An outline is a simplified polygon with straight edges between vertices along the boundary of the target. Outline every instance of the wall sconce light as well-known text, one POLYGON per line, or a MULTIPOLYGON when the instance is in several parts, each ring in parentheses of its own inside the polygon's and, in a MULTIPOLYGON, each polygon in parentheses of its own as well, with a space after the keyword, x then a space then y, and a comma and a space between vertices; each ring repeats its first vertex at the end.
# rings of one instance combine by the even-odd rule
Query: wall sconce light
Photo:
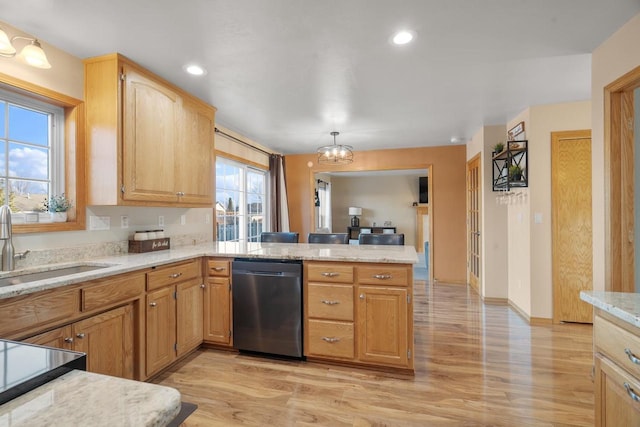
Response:
POLYGON ((9 58, 16 57, 16 56, 22 59, 29 65, 37 68, 46 69, 50 69, 51 65, 48 61, 46 55, 37 39, 20 36, 15 36, 10 39, 9 38, 5 31, 0 28, 0 56, 9 58), (12 43, 17 40, 25 40, 30 43, 24 46, 19 54, 12 43))

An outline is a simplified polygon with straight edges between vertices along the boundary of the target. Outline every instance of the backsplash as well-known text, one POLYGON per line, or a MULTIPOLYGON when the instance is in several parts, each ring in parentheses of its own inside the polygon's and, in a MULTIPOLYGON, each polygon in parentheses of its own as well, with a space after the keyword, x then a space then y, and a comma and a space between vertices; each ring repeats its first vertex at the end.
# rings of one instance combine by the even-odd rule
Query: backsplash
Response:
MULTIPOLYGON (((102 242, 68 247, 54 248, 30 251, 24 260, 16 260, 16 269, 21 269, 51 264, 79 261, 88 261, 99 258, 117 255, 122 255, 128 253, 128 240, 120 240, 122 241, 102 242)), ((171 247, 174 248, 205 243, 210 241, 210 235, 203 233, 195 233, 193 234, 175 235, 171 236, 171 247)))

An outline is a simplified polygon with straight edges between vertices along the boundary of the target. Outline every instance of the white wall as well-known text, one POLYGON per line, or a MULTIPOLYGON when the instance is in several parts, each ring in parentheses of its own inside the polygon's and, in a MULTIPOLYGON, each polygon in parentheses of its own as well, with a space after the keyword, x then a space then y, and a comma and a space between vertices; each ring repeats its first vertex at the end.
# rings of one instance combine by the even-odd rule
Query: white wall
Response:
POLYGON ((640 65, 640 51, 638 44, 640 37, 640 13, 631 19, 592 53, 592 139, 593 221, 593 260, 594 290, 605 290, 605 225, 604 152, 604 87, 640 65))
POLYGON ((391 221, 393 226, 397 227, 397 233, 405 233, 405 245, 414 245, 417 226, 416 221, 416 210, 411 204, 418 201, 419 194, 418 177, 404 175, 400 176, 384 175, 377 176, 355 177, 333 176, 332 181, 332 204, 333 232, 347 232, 347 228, 350 224, 348 213, 348 206, 355 206, 363 208, 363 214, 360 218, 360 226, 371 225, 375 222, 377 226, 382 226, 385 221, 391 221))

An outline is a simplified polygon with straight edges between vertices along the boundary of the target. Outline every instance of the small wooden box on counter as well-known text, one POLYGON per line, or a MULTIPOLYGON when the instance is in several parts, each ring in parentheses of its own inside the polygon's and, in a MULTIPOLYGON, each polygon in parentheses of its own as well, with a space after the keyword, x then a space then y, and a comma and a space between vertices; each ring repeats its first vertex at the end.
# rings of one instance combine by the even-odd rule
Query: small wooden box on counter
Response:
POLYGON ((170 238, 159 238, 161 239, 137 240, 129 240, 128 253, 141 253, 164 250, 170 249, 170 238))

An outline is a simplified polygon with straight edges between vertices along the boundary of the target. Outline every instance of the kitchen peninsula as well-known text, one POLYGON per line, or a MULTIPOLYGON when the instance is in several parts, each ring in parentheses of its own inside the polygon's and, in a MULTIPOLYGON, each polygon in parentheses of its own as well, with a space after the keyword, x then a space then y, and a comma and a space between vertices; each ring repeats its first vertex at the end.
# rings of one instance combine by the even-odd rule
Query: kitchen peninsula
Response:
MULTIPOLYGON (((171 364, 203 345, 233 349, 230 304, 231 263, 236 258, 300 260, 304 267, 304 338, 306 359, 394 371, 413 372, 413 284, 412 265, 417 262, 417 254, 412 246, 374 246, 262 243, 218 243, 214 242, 154 252, 89 259, 71 264, 55 264, 0 274, 0 279, 40 271, 56 270, 71 265, 89 265, 96 269, 53 278, 0 287, 0 309, 8 315, 0 319, 0 337, 87 352, 87 371, 143 381, 153 378, 171 364), (105 362, 104 357, 95 357, 106 344, 110 347, 112 360, 105 362), (122 341, 98 344, 108 336, 122 341), (104 326, 114 333, 99 333, 104 326), (90 334, 97 331, 96 337, 89 339, 90 334)), ((47 385, 54 388, 65 381, 61 378, 47 385)), ((0 407, 0 417, 7 413, 9 403, 0 407)))

